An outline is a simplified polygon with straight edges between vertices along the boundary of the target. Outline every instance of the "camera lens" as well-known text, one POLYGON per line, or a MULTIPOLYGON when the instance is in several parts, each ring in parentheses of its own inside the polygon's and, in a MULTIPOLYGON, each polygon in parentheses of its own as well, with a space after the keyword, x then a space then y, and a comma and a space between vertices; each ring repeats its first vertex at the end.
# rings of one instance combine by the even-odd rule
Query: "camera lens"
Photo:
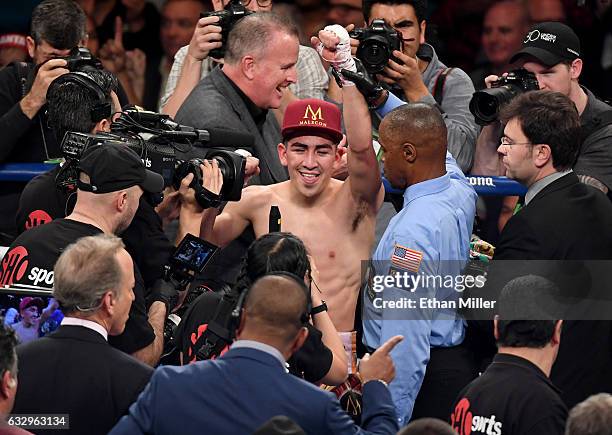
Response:
POLYGON ((500 87, 482 90, 474 93, 469 105, 470 112, 472 113, 480 125, 486 125, 491 123, 498 119, 500 107, 508 102, 521 92, 520 88, 514 85, 509 84, 500 87))
POLYGON ((374 74, 382 72, 390 58, 391 52, 388 41, 383 36, 375 35, 362 42, 359 46, 357 56, 364 64, 368 72, 374 74))

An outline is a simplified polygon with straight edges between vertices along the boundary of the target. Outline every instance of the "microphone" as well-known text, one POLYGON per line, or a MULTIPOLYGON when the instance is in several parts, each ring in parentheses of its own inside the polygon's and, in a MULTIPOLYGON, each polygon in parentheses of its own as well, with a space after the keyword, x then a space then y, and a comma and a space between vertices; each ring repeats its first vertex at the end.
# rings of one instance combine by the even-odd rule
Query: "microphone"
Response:
POLYGON ((281 230, 281 214, 278 207, 273 205, 271 208, 269 216, 269 231, 270 233, 275 232, 280 232, 281 230))
POLYGON ((212 128, 204 130, 197 130, 200 135, 206 137, 200 141, 207 142, 217 147, 246 148, 253 148, 255 140, 254 135, 247 133, 224 129, 212 128))

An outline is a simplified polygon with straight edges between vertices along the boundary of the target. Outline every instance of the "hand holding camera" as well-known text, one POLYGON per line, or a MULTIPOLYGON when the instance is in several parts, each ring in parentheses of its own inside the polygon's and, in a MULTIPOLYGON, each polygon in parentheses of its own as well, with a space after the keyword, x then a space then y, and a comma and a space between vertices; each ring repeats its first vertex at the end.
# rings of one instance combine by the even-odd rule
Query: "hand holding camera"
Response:
POLYGON ((223 175, 217 160, 213 159, 212 161, 206 160, 188 161, 189 168, 184 168, 189 171, 181 181, 179 189, 179 193, 181 197, 181 207, 186 207, 192 211, 198 213, 207 208, 217 208, 221 203, 221 198, 220 193, 223 186, 223 175), (199 167, 193 166, 199 162, 199 167))
POLYGON ((383 69, 383 73, 379 77, 382 82, 391 85, 396 84, 401 88, 409 101, 417 101, 428 94, 429 92, 423 81, 419 65, 418 57, 413 58, 398 50, 392 52, 393 57, 388 61, 387 66, 383 69))
POLYGON ((200 19, 197 24, 191 40, 189 44, 187 54, 190 57, 199 63, 208 57, 211 51, 220 49, 222 46, 222 33, 223 29, 219 24, 221 17, 212 15, 214 16, 205 16, 200 19))
POLYGON ((235 24, 244 17, 253 13, 253 12, 245 8, 240 0, 231 0, 222 11, 211 12, 202 15, 203 18, 207 18, 218 17, 217 28, 220 28, 221 39, 221 44, 216 48, 211 49, 208 53, 209 56, 218 59, 222 59, 225 54, 225 47, 229 33, 235 24))
POLYGON ((38 69, 32 86, 30 90, 20 102, 20 106, 23 112, 28 118, 32 119, 40 109, 46 102, 46 96, 49 85, 58 77, 69 72, 68 63, 65 59, 52 59, 40 65, 38 69))

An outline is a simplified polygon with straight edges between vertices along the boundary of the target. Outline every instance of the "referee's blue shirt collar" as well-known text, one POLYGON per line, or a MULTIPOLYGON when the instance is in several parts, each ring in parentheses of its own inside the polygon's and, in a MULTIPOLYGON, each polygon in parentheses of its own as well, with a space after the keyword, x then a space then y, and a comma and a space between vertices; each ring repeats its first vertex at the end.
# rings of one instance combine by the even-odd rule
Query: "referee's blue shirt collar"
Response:
POLYGON ((447 189, 450 185, 450 174, 447 172, 446 174, 440 177, 423 181, 410 186, 404 191, 404 202, 403 206, 405 207, 412 201, 420 197, 440 192, 447 189))

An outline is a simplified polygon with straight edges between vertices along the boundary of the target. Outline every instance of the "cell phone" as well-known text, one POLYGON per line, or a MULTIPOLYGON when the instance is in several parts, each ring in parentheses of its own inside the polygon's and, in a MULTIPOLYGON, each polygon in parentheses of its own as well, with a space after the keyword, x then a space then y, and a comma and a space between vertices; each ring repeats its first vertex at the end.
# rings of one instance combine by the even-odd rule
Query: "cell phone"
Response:
POLYGON ((186 269, 197 274, 201 273, 207 264, 219 248, 215 245, 188 233, 179 244, 170 260, 173 266, 182 269, 186 269))

